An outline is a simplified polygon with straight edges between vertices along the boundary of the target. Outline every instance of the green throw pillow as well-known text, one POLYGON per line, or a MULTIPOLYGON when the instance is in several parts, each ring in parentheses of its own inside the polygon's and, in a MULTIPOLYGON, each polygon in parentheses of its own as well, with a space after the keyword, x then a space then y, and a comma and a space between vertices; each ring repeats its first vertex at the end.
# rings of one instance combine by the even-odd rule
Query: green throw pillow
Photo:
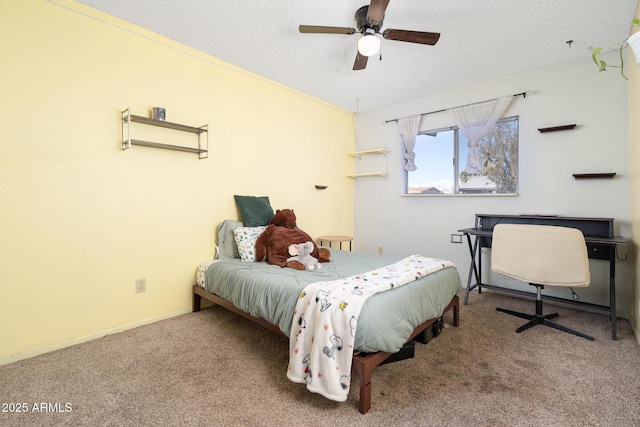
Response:
POLYGON ((274 215, 268 196, 254 197, 256 196, 245 196, 233 195, 241 214, 243 225, 247 227, 266 226, 270 222, 274 215))

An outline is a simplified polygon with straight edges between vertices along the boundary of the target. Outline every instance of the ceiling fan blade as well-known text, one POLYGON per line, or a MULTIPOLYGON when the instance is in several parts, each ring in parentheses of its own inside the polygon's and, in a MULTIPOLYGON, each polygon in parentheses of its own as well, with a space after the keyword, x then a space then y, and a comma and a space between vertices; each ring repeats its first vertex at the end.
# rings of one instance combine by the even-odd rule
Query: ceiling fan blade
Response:
POLYGON ((353 34, 357 32, 355 28, 341 27, 321 26, 301 25, 300 24, 299 29, 299 33, 309 33, 332 34, 353 34))
POLYGON ((425 32, 417 31, 404 30, 392 29, 386 29, 383 33, 383 37, 386 39, 391 40, 407 42, 430 45, 435 45, 440 37, 440 33, 425 32))
POLYGON ((366 18, 368 23, 372 26, 381 25, 383 20, 386 9, 389 3, 389 0, 371 0, 370 5, 369 4, 366 18))
POLYGON ((357 52, 356 58, 354 63, 353 70, 361 70, 366 68, 368 57, 360 54, 361 53, 357 52))

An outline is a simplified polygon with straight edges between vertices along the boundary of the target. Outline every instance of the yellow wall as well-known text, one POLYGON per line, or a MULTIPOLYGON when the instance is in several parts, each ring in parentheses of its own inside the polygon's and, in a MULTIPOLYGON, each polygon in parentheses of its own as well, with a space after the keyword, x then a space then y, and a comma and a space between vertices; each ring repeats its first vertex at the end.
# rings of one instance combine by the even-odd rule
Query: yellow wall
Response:
MULTIPOLYGON (((640 122, 638 118, 640 114, 640 66, 636 62, 636 58, 630 47, 627 52, 628 98, 629 130, 629 163, 631 224, 634 268, 631 277, 632 289, 631 293, 632 307, 630 318, 636 337, 640 343, 640 264, 638 260, 640 236, 640 122)), ((638 31, 638 26, 633 26, 630 32, 634 33, 638 31)), ((634 16, 640 16, 640 4, 634 16)))
MULTIPOLYGON (((238 218, 232 195, 269 195, 274 208, 295 208, 300 227, 312 235, 353 233, 353 182, 345 176, 353 171, 353 160, 345 154, 354 146, 352 113, 250 73, 69 0, 50 2, 44 0, 0 1, 0 236, 0 364, 189 310, 190 290, 198 263, 213 258, 215 229, 224 218, 238 218), (209 159, 199 160, 196 154, 141 147, 121 151, 121 111, 131 106, 134 114, 147 116, 151 106, 165 106, 168 120, 197 126, 209 124, 209 159), (135 279, 145 277, 148 291, 139 295, 134 292, 135 279), (328 185, 328 190, 317 191, 313 184, 328 185)), ((167 130, 150 132, 151 137, 167 142, 188 143, 193 136, 167 130)))

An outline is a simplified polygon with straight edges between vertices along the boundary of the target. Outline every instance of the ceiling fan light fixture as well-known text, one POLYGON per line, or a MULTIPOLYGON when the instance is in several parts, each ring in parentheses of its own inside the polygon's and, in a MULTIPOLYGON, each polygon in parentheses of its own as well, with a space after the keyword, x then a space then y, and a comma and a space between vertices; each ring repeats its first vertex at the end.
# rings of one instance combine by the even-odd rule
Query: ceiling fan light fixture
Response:
POLYGON ((381 43, 379 38, 373 33, 366 33, 358 42, 358 50, 361 55, 369 57, 375 55, 379 52, 381 43))
POLYGON ((368 58, 379 54, 382 39, 396 41, 413 43, 434 46, 440 38, 440 33, 397 29, 389 28, 382 30, 385 13, 390 0, 369 0, 369 4, 360 7, 356 12, 354 18, 355 28, 349 27, 341 27, 302 25, 298 27, 300 33, 337 34, 345 34, 349 35, 359 33, 360 37, 357 43, 357 51, 352 70, 362 70, 366 68, 368 58))

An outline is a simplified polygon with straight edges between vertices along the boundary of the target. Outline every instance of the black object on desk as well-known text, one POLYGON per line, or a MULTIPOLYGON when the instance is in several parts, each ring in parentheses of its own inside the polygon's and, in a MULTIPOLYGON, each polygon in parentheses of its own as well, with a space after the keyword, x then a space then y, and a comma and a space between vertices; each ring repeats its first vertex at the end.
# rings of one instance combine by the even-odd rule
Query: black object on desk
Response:
POLYGON ((468 302, 468 297, 471 290, 477 287, 480 294, 483 288, 498 290, 528 296, 535 296, 534 293, 482 283, 482 251, 478 249, 491 247, 491 240, 494 226, 499 223, 549 225, 570 227, 579 229, 584 233, 589 259, 609 260, 609 280, 610 295, 609 306, 601 305, 564 298, 546 295, 542 295, 543 299, 586 307, 597 310, 608 312, 612 323, 612 339, 616 339, 617 326, 616 321, 615 279, 616 246, 627 242, 622 237, 613 235, 613 218, 566 217, 547 215, 501 215, 475 214, 475 227, 457 230, 466 236, 471 258, 471 263, 469 271, 464 301, 465 306, 468 302), (474 276, 476 280, 474 284, 471 283, 474 276), (473 243, 471 236, 475 236, 473 243))

